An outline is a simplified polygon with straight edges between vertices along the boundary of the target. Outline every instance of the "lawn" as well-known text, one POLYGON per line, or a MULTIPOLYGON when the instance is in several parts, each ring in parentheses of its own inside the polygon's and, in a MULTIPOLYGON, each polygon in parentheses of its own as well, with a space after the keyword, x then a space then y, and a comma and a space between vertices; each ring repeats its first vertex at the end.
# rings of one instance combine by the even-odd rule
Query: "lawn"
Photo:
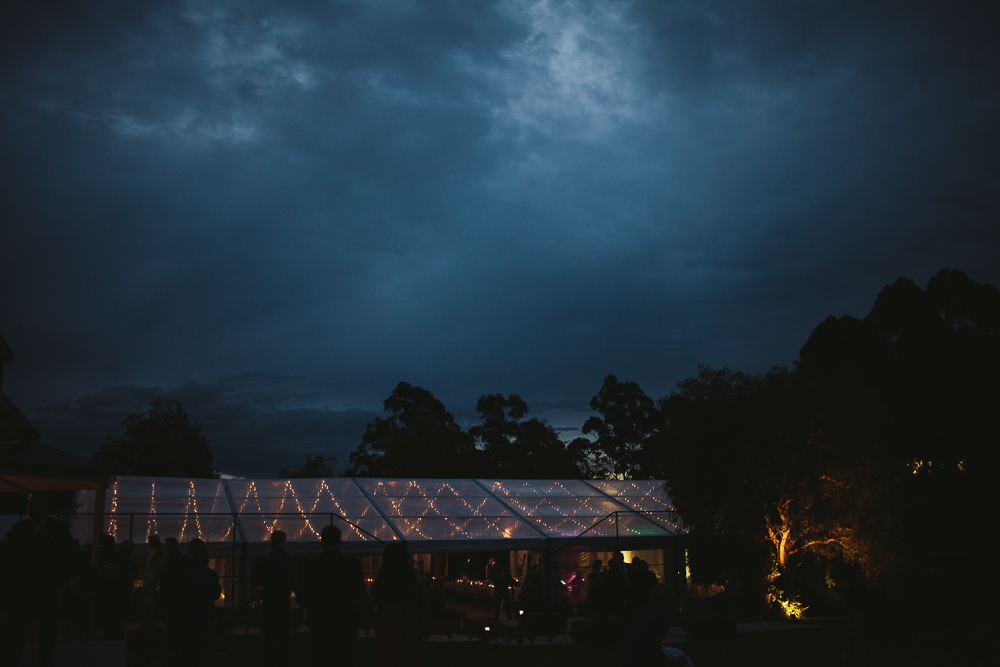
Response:
MULTIPOLYGON (((550 644, 540 640, 536 643, 509 645, 476 641, 424 642, 422 655, 413 664, 440 667, 535 667, 558 665, 577 667, 617 667, 621 660, 618 646, 587 646, 575 644, 550 644)), ((697 667, 793 664, 838 667, 843 664, 840 642, 832 629, 739 635, 732 639, 709 642, 692 642, 682 646, 694 659, 697 667)), ((145 667, 172 666, 188 662, 178 654, 164 631, 154 633, 140 631, 129 635, 128 662, 145 667)), ((209 663, 214 667, 244 667, 262 663, 263 637, 242 635, 221 637, 216 643, 209 663)), ((291 653, 283 664, 309 666, 307 635, 294 635, 291 653)), ((360 640, 357 665, 374 665, 374 640, 360 640)))

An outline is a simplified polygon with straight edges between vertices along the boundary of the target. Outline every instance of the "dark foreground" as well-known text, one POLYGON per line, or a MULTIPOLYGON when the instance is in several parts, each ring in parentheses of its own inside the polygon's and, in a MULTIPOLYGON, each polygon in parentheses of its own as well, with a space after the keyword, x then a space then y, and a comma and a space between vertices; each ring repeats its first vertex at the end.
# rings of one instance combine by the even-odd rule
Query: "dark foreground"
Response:
MULTIPOLYGON (((995 626, 995 619, 970 624, 935 626, 905 625, 872 618, 864 622, 839 619, 776 630, 747 626, 731 638, 709 641, 680 640, 674 644, 688 653, 698 667, 720 667, 730 665, 808 665, 836 667, 852 665, 996 665, 982 649, 995 626)), ((423 653, 411 664, 447 667, 532 667, 550 665, 616 667, 621 664, 619 647, 615 646, 587 646, 573 643, 563 636, 552 643, 541 637, 530 643, 479 641, 432 641, 423 643, 423 653)), ((191 663, 176 654, 165 631, 138 630, 130 633, 128 644, 128 664, 155 667, 191 663)), ((263 638, 258 635, 227 635, 218 638, 209 659, 211 667, 242 667, 262 664, 263 638)), ((310 666, 306 633, 294 635, 291 653, 283 663, 290 665, 310 666)), ((358 665, 374 665, 374 640, 360 640, 358 665)))

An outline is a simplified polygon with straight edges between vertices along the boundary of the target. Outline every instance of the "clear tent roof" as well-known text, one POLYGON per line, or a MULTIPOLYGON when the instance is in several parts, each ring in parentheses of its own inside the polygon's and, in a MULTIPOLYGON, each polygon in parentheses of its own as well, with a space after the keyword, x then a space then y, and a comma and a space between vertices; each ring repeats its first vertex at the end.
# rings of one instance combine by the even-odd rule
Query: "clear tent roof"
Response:
MULTIPOLYGON (((264 553, 273 530, 284 530, 291 551, 315 551, 322 528, 332 522, 342 530, 344 551, 379 554, 387 543, 406 539, 411 553, 497 549, 527 549, 578 542, 581 546, 635 548, 683 532, 660 480, 522 480, 349 478, 272 480, 147 478, 119 476, 106 493, 103 529, 119 542, 128 539, 141 545, 152 533, 186 542, 197 537, 216 547, 244 545, 264 553)), ((80 491, 78 516, 94 515, 94 491, 80 491)), ((79 541, 90 541, 89 521, 76 521, 79 541)))

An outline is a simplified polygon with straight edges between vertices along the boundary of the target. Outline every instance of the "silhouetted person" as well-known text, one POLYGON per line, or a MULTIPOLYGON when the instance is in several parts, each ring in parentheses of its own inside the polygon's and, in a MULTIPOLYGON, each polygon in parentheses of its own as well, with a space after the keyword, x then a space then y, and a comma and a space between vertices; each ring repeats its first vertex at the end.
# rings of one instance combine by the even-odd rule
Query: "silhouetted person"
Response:
POLYGON ((132 582, 130 575, 130 564, 123 554, 116 550, 114 538, 109 535, 102 535, 99 540, 98 565, 96 580, 96 598, 97 616, 105 639, 124 639, 127 608, 132 582))
POLYGON ((283 531, 277 530, 271 533, 271 554, 264 560, 261 596, 265 639, 265 660, 268 665, 283 664, 287 659, 290 648, 290 602, 294 578, 294 560, 285 549, 286 535, 283 531))
POLYGON ((89 554, 84 549, 78 549, 75 554, 76 565, 74 566, 75 574, 59 593, 60 623, 59 635, 61 639, 72 641, 93 639, 95 619, 95 593, 98 586, 98 570, 90 566, 89 554))
POLYGON ((634 557, 632 563, 626 591, 626 604, 627 612, 631 613, 649 603, 651 590, 657 585, 656 575, 650 570, 647 562, 638 557, 634 557))
POLYGON ((380 666, 393 667, 409 664, 419 664, 419 657, 422 641, 422 616, 425 609, 419 578, 413 567, 404 543, 393 543, 386 547, 378 575, 372 587, 371 600, 375 609, 375 624, 376 664, 380 666))
POLYGON ((147 542, 150 551, 147 556, 145 573, 142 582, 142 597, 145 605, 146 621, 155 622, 157 612, 156 607, 156 599, 160 581, 160 576, 163 560, 163 553, 160 539, 157 534, 148 535, 147 542))
POLYGON ((58 595, 79 565, 76 555, 77 550, 66 522, 49 516, 45 496, 33 493, 29 499, 28 518, 12 526, 0 545, 0 603, 5 620, 0 629, 3 641, 0 651, 5 665, 18 665, 22 656, 25 640, 32 621, 38 622, 39 662, 46 666, 52 663, 58 623, 58 595))
POLYGON ((439 616, 444 613, 445 607, 444 583, 442 580, 432 577, 427 595, 427 603, 428 611, 431 616, 439 616))
POLYGON ((196 665, 207 664, 212 634, 215 624, 214 602, 221 596, 222 590, 215 572, 209 566, 209 554, 204 542, 196 537, 189 545, 189 561, 182 574, 181 589, 181 616, 183 628, 187 643, 188 658, 196 665))
POLYGON ((605 580, 602 561, 598 559, 591 564, 591 569, 586 578, 588 603, 590 607, 591 616, 595 618, 602 618, 607 615, 607 605, 605 591, 605 580))
POLYGON ((322 529, 321 538, 323 549, 321 554, 308 560, 297 593, 298 604, 307 610, 307 624, 310 629, 310 643, 314 667, 325 665, 353 665, 358 633, 360 608, 366 598, 366 592, 360 562, 355 558, 344 555, 340 550, 341 532, 336 526, 330 525, 322 529))
POLYGON ((628 584, 628 571, 622 552, 618 552, 608 563, 608 569, 605 573, 605 580, 606 609, 610 615, 624 621, 624 607, 626 591, 628 584))
POLYGON ((570 605, 572 605, 572 613, 576 617, 581 600, 580 596, 583 580, 576 566, 573 566, 565 580, 565 585, 566 597, 570 605))
POLYGON ((505 609, 508 620, 513 620, 512 597, 511 587, 515 584, 507 568, 503 568, 497 577, 494 586, 495 619, 499 621, 501 609, 505 609))
POLYGON ((634 612, 626 625, 622 646, 623 652, 622 665, 628 667, 644 667, 671 664, 663 652, 662 640, 669 630, 669 618, 672 596, 668 586, 661 584, 653 588, 648 602, 634 612))
POLYGON ((163 562, 160 572, 160 580, 157 598, 157 605, 160 617, 169 628, 179 628, 182 622, 183 604, 183 582, 185 573, 191 562, 190 556, 179 551, 179 546, 176 538, 169 537, 164 540, 164 555, 163 562))
POLYGON ((122 543, 118 545, 118 552, 127 569, 127 588, 130 592, 133 590, 135 581, 137 577, 137 571, 133 560, 134 550, 134 544, 130 539, 125 539, 122 543))
POLYGON ((118 552, 122 563, 126 569, 126 575, 124 585, 124 619, 126 623, 130 620, 136 620, 136 615, 139 610, 137 602, 138 596, 135 591, 135 585, 137 578, 137 568, 134 559, 134 554, 135 546, 131 539, 126 539, 118 545, 118 552))

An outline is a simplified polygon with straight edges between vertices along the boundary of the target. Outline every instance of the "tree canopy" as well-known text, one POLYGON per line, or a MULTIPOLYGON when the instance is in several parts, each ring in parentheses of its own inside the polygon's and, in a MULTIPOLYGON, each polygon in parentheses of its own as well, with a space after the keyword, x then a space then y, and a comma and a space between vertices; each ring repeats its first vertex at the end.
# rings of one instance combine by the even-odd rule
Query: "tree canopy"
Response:
POLYGON ((793 371, 778 367, 761 376, 702 366, 698 376, 680 382, 677 390, 661 401, 665 424, 660 452, 663 468, 670 471, 672 500, 687 524, 696 531, 742 535, 769 544, 775 565, 782 571, 801 553, 808 551, 855 558, 859 553, 850 509, 858 492, 853 476, 844 476, 851 466, 822 434, 812 429, 793 371))
POLYGON ((305 465, 301 468, 292 470, 286 467, 281 468, 279 475, 280 478, 288 479, 303 478, 330 478, 335 476, 334 464, 336 463, 336 458, 332 457, 328 457, 322 454, 305 454, 305 465))
POLYGON ((588 418, 581 429, 584 434, 594 436, 594 440, 579 439, 574 441, 572 448, 588 459, 587 467, 596 476, 622 479, 652 477, 654 472, 645 446, 648 438, 655 432, 659 419, 655 402, 647 396, 635 382, 619 382, 614 375, 608 375, 598 393, 590 400, 590 407, 601 415, 588 418))
POLYGON ((492 476, 522 479, 563 479, 580 477, 581 473, 570 450, 552 426, 545 421, 536 418, 524 419, 529 410, 525 401, 515 393, 505 397, 501 394, 482 395, 475 406, 481 417, 481 423, 470 428, 468 433, 475 438, 483 459, 482 463, 492 476))
POLYGON ((659 403, 663 420, 659 432, 649 441, 683 519, 696 531, 748 535, 769 546, 777 574, 818 559, 856 562, 872 573, 933 566, 936 554, 976 539, 978 509, 996 508, 989 479, 995 467, 1000 426, 993 415, 1000 399, 996 378, 1000 372, 1000 297, 995 287, 974 283, 962 272, 945 269, 931 279, 925 291, 905 277, 882 289, 866 317, 830 317, 818 325, 800 352, 800 359, 792 369, 776 368, 761 376, 701 366, 697 377, 685 379, 659 403), (948 525, 949 546, 927 539, 928 529, 948 525))
POLYGON ((467 477, 478 468, 476 451, 472 437, 465 433, 440 401, 429 390, 401 381, 383 403, 387 417, 379 418, 369 424, 359 446, 350 456, 351 467, 346 474, 350 476, 398 477, 467 477))
POLYGON ((1000 421, 994 417, 1000 392, 1000 289, 977 283, 962 272, 944 268, 922 288, 906 277, 882 288, 865 317, 831 316, 816 326, 793 365, 758 374, 699 365, 698 375, 679 381, 675 391, 655 402, 636 384, 608 375, 589 405, 596 414, 583 423, 582 435, 566 445, 548 423, 528 416, 528 403, 518 394, 486 394, 475 405, 481 421, 465 432, 430 391, 401 382, 383 404, 388 415, 370 424, 358 449, 352 454, 350 474, 396 476, 614 477, 667 479, 673 502, 694 535, 724 534, 762 545, 771 584, 810 567, 850 564, 871 573, 935 567, 949 549, 970 550, 981 530, 980 518, 998 509, 990 478, 997 465, 1000 421), (927 538, 929 527, 948 526, 948 546, 927 538))
POLYGON ((980 528, 976 515, 990 515, 996 508, 991 479, 997 460, 1000 424, 994 415, 1000 399, 1000 290, 974 282, 962 271, 944 269, 930 279, 925 290, 905 277, 882 289, 865 318, 828 318, 816 328, 800 352, 797 370, 817 430, 854 460, 854 471, 864 471, 872 489, 878 490, 882 520, 871 526, 871 534, 881 534, 890 553, 913 564, 920 557, 926 567, 936 551, 960 549, 959 543, 973 541, 980 528), (932 545, 925 539, 927 526, 949 526, 950 546, 932 545))
POLYGON ((123 421, 124 433, 113 440, 110 436, 92 456, 94 462, 107 468, 114 474, 148 476, 204 478, 217 478, 218 474, 213 467, 213 456, 208 438, 199 422, 191 420, 180 402, 167 399, 156 399, 150 403, 146 411, 129 415, 123 421))

